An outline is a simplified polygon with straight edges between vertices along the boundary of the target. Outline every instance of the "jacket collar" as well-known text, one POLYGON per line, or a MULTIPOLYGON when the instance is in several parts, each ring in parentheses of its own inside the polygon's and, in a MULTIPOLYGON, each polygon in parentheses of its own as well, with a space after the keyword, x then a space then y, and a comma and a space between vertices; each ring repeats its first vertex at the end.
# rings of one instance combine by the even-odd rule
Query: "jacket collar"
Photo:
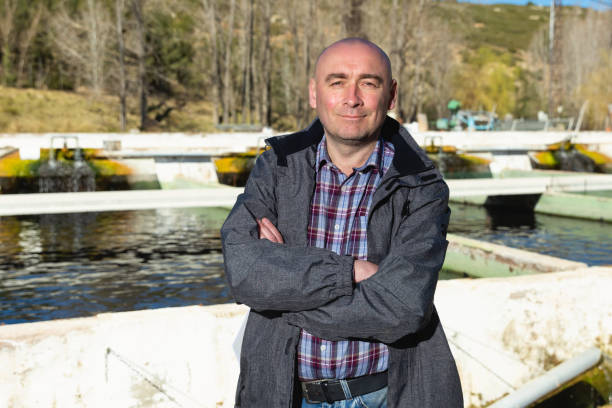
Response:
MULTIPOLYGON (((387 116, 381 132, 382 136, 394 145, 395 151, 393 162, 388 175, 390 176, 395 175, 400 176, 417 173, 432 167, 432 163, 418 146, 406 129, 401 126, 397 121, 387 116)), ((287 166, 287 156, 306 149, 311 149, 312 166, 314 167, 314 163, 316 148, 323 136, 324 130, 320 121, 317 117, 310 125, 303 130, 299 132, 285 136, 279 136, 266 139, 266 143, 273 148, 277 156, 277 162, 279 166, 287 166)))
POLYGON ((414 140, 407 130, 394 119, 387 116, 384 124, 381 133, 384 138, 392 143, 395 149, 395 154, 390 172, 396 172, 400 176, 417 173, 432 167, 432 163, 414 140))
POLYGON ((299 132, 287 135, 271 137, 265 140, 266 144, 270 146, 274 151, 277 157, 277 162, 278 166, 287 167, 287 156, 309 148, 312 152, 312 161, 311 166, 314 167, 314 156, 316 151, 316 147, 323 137, 324 131, 321 122, 316 118, 308 127, 299 132))

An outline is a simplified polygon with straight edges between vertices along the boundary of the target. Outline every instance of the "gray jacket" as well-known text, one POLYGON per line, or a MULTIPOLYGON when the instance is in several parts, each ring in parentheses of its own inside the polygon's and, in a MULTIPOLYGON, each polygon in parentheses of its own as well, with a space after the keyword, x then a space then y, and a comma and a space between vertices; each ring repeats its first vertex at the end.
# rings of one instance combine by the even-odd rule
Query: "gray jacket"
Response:
POLYGON ((316 147, 323 134, 322 124, 316 119, 306 130, 286 136, 270 138, 266 141, 272 148, 259 157, 247 183, 221 230, 226 276, 232 294, 237 302, 246 304, 252 308, 244 335, 240 365, 241 371, 236 394, 236 408, 280 408, 299 407, 300 390, 296 383, 296 351, 301 327, 319 337, 334 340, 353 338, 386 343, 389 347, 389 384, 387 401, 389 408, 426 407, 458 408, 463 406, 458 373, 433 304, 434 291, 447 246, 445 237, 450 214, 448 207, 448 189, 440 174, 404 128, 388 117, 381 134, 395 146, 394 161, 375 192, 368 219, 368 260, 379 265, 378 273, 356 285, 352 281, 353 259, 327 250, 308 246, 307 235, 310 202, 315 186, 314 168, 316 147), (280 244, 258 239, 256 218, 267 217, 277 226, 286 243, 280 244))

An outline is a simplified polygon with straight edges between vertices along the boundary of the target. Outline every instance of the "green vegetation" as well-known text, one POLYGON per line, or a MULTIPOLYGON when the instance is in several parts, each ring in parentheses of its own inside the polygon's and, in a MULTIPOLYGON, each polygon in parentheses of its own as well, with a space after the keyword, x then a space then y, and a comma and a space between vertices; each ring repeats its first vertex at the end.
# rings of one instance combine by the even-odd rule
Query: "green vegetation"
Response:
POLYGON ((465 63, 456 72, 454 80, 455 90, 455 97, 462 101, 463 105, 475 109, 480 107, 490 111, 494 110, 501 115, 515 112, 516 104, 516 85, 518 78, 519 69, 513 65, 512 56, 508 53, 500 53, 486 47, 481 47, 474 53, 467 54, 465 63))

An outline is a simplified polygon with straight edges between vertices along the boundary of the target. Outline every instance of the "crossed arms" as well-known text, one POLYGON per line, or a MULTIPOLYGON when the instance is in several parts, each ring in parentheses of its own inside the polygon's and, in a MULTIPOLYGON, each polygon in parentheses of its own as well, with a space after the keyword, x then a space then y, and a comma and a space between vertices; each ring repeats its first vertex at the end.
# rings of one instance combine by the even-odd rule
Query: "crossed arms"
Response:
POLYGON ((283 242, 292 231, 279 231, 277 204, 277 164, 273 151, 267 151, 258 160, 243 194, 239 198, 222 229, 223 247, 228 284, 236 301, 246 304, 256 311, 278 311, 288 323, 305 329, 318 337, 334 340, 357 338, 390 343, 419 330, 427 324, 433 309, 433 298, 438 271, 442 264, 446 248, 445 231, 448 220, 448 190, 443 182, 412 187, 408 196, 411 204, 410 213, 405 215, 391 238, 387 254, 377 265, 366 261, 354 261, 350 256, 342 256, 325 249, 291 245, 283 242))
MULTIPOLYGON (((259 235, 260 239, 267 239, 272 242, 284 244, 284 241, 282 235, 271 221, 264 217, 261 220, 257 220, 259 235)), ((368 261, 362 260, 355 260, 354 262, 353 279, 355 283, 361 282, 375 274, 378 270, 378 265, 368 261)))

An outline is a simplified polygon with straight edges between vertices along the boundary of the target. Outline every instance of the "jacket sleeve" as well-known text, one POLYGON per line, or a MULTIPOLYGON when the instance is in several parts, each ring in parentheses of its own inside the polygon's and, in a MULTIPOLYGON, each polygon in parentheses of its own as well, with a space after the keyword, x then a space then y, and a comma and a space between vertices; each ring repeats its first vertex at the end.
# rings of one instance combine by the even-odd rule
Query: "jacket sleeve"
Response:
POLYGON ((243 303, 256 310, 298 311, 316 308, 340 297, 350 295, 353 290, 353 258, 346 256, 341 256, 327 250, 313 247, 299 247, 274 243, 266 239, 259 239, 256 219, 266 217, 276 224, 277 216, 275 190, 277 165, 273 150, 268 150, 259 157, 251 173, 243 194, 239 196, 233 208, 221 229, 221 233, 226 277, 231 293, 237 302, 243 303))
POLYGON ((447 246, 446 233, 450 212, 448 205, 448 189, 445 183, 441 180, 428 185, 411 187, 408 195, 409 213, 404 216, 397 231, 392 239, 389 252, 380 263, 377 273, 368 279, 357 284, 351 296, 342 297, 315 309, 294 313, 288 313, 284 316, 289 323, 302 328, 319 337, 331 340, 354 338, 387 343, 392 343, 407 335, 415 333, 427 325, 433 312, 433 299, 439 271, 442 266, 447 246))

